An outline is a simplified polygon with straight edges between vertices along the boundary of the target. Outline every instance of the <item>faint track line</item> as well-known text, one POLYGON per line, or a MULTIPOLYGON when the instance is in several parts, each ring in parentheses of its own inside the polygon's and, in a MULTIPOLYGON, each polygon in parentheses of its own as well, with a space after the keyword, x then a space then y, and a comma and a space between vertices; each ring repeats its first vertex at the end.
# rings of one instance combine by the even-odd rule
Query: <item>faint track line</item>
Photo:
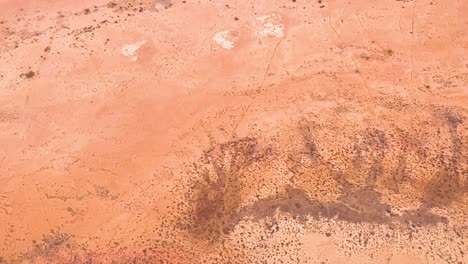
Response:
POLYGON ((416 1, 414 1, 413 4, 412 14, 411 21, 411 38, 410 51, 411 63, 410 84, 410 88, 413 89, 413 81, 414 65, 413 52, 414 34, 415 36, 414 27, 414 20, 416 1))
POLYGON ((264 75, 260 88, 261 89, 263 88, 265 81, 271 66, 272 62, 273 59, 277 49, 279 45, 282 41, 284 39, 280 39, 282 40, 279 40, 277 44, 276 44, 274 48, 268 64, 266 69, 264 75))

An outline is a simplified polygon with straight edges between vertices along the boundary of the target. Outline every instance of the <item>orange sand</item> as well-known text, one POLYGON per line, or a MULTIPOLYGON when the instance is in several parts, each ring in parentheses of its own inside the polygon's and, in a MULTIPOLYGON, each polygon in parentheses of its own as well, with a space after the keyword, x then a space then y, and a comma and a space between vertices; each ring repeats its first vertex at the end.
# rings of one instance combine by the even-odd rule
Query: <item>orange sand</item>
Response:
POLYGON ((467 2, 434 0, 278 1, 73 0, 0 0, 0 263, 467 263, 468 171, 468 119, 467 2))

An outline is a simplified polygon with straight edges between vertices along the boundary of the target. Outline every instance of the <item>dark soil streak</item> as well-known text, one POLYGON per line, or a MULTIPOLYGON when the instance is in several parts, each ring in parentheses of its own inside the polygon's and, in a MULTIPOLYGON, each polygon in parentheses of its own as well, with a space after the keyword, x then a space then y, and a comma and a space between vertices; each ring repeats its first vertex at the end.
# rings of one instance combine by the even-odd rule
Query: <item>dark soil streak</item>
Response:
MULTIPOLYGON (((194 238, 201 239, 211 242, 216 242, 224 235, 228 235, 239 222, 245 219, 250 219, 256 221, 274 216, 277 211, 287 214, 300 221, 306 221, 309 216, 315 219, 335 219, 355 223, 367 223, 391 225, 396 223, 421 225, 431 225, 441 222, 446 222, 445 218, 437 216, 429 212, 427 207, 422 207, 418 210, 406 211, 399 215, 392 212, 391 206, 381 201, 381 194, 374 189, 377 180, 383 173, 382 159, 384 158, 387 147, 387 140, 384 132, 374 129, 364 132, 364 139, 357 145, 358 155, 354 162, 372 162, 365 186, 356 186, 348 181, 341 172, 334 169, 333 165, 326 161, 319 153, 310 129, 301 128, 301 133, 306 154, 316 166, 324 166, 330 175, 341 187, 341 196, 334 202, 324 202, 312 199, 304 189, 288 186, 284 192, 272 197, 260 199, 250 205, 241 207, 241 195, 242 186, 240 181, 243 169, 265 158, 272 151, 259 147, 257 139, 247 138, 218 145, 205 153, 203 158, 195 167, 200 179, 194 186, 195 193, 190 223, 185 228, 194 238)), ((290 170, 300 174, 304 170, 302 162, 289 154, 288 162, 292 164, 290 170)), ((400 157, 399 174, 395 177, 404 178, 405 162, 404 157, 400 157)))
POLYGON ((269 152, 269 150, 259 149, 256 139, 250 138, 246 138, 219 145, 204 153, 203 166, 198 166, 197 172, 202 179, 194 185, 195 192, 194 209, 191 218, 191 222, 187 227, 188 231, 196 238, 201 238, 212 242, 218 240, 224 234, 229 233, 232 229, 241 219, 238 213, 241 201, 241 189, 240 174, 243 169, 264 158, 269 152))
POLYGON ((410 222, 419 225, 432 225, 437 223, 447 221, 443 218, 432 214, 426 211, 419 210, 406 212, 402 215, 398 215, 391 212, 390 206, 381 202, 381 194, 371 189, 365 189, 356 191, 342 196, 338 202, 323 202, 312 200, 304 190, 292 187, 288 187, 285 193, 277 197, 273 197, 259 200, 253 204, 242 209, 240 215, 254 220, 258 220, 273 216, 277 210, 289 214, 295 219, 302 221, 306 221, 308 216, 317 219, 325 218, 330 219, 334 218, 344 221, 354 223, 365 223, 384 224, 391 225, 395 222, 406 223, 410 222))

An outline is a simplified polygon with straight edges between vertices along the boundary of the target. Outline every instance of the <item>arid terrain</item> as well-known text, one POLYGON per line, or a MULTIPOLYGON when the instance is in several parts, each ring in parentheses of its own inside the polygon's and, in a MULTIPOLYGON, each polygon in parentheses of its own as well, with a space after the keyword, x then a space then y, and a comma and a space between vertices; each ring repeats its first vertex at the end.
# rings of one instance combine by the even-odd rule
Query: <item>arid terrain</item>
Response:
POLYGON ((299 263, 468 264, 468 0, 425 0, 264 0, 0 0, 0 263, 123 263, 299 263))

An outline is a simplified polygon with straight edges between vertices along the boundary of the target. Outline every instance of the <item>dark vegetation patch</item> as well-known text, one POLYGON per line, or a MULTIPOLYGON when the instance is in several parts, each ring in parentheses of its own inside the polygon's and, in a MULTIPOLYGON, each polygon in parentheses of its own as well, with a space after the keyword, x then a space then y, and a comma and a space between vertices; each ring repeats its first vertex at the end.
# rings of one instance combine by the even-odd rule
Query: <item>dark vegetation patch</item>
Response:
POLYGON ((386 187, 395 193, 399 193, 399 191, 398 184, 402 183, 407 182, 409 181, 409 177, 407 174, 407 159, 405 155, 400 154, 397 159, 397 168, 391 173, 391 177, 386 183, 386 187))
POLYGON ((117 4, 113 2, 109 2, 107 5, 108 8, 113 8, 117 6, 117 4))
POLYGON ((358 171, 365 168, 370 165, 366 181, 369 187, 374 187, 379 177, 383 176, 383 161, 386 155, 386 152, 388 148, 387 138, 384 132, 375 128, 371 128, 373 129, 368 129, 363 132, 360 139, 356 141, 353 147, 353 153, 352 164, 354 168, 358 171))
POLYGON ((173 6, 172 2, 170 1, 172 0, 156 0, 156 4, 162 5, 161 6, 165 9, 167 9, 173 6))
MULTIPOLYGON (((298 177, 313 177, 317 175, 308 175, 305 167, 315 167, 326 168, 320 172, 329 175, 338 184, 341 191, 335 202, 324 202, 311 197, 306 190, 290 185, 286 187, 285 191, 276 195, 258 200, 250 205, 241 207, 242 170, 266 158, 273 159, 277 158, 271 150, 260 146, 256 139, 246 138, 218 145, 205 153, 202 159, 194 165, 198 178, 193 187, 194 195, 190 217, 190 224, 184 227, 193 237, 213 242, 230 233, 237 224, 244 219, 258 220, 273 217, 277 211, 287 214, 299 221, 304 221, 311 217, 315 219, 334 219, 354 223, 366 223, 390 225, 400 224, 415 226, 433 225, 439 223, 446 223, 447 219, 431 213, 429 209, 435 206, 443 207, 462 196, 464 191, 459 180, 458 165, 461 161, 462 143, 456 132, 457 126, 462 122, 461 118, 448 114, 446 118, 452 137, 452 154, 448 166, 427 185, 422 205, 417 209, 395 213, 389 204, 382 202, 382 194, 375 190, 376 185, 384 174, 383 162, 389 150, 390 138, 385 131, 375 128, 365 129, 356 137, 351 158, 351 165, 360 170, 367 171, 363 184, 357 185, 349 181, 344 174, 322 156, 314 132, 321 125, 304 122, 299 125, 298 130, 302 140, 302 152, 298 153, 303 158, 296 158, 294 153, 288 155, 287 161, 290 171, 298 177), (303 163, 304 156, 309 160, 303 163)), ((397 184, 409 181, 407 174, 407 159, 405 155, 406 148, 415 149, 421 148, 419 141, 401 132, 404 144, 403 148, 404 152, 398 156, 397 167, 392 173, 392 184, 387 184, 390 190, 398 192, 397 184)))
POLYGON ((48 260, 52 259, 62 250, 69 250, 75 246, 72 236, 68 234, 57 231, 52 230, 49 234, 43 236, 41 241, 37 241, 33 240, 33 248, 27 253, 23 254, 20 259, 33 261, 38 257, 42 257, 48 260))
POLYGON ((452 112, 447 112, 442 115, 448 125, 451 141, 451 154, 449 158, 444 157, 443 155, 439 155, 441 160, 440 169, 437 173, 426 186, 423 201, 425 207, 444 207, 461 198, 467 190, 467 186, 463 186, 460 175, 460 165, 462 162, 466 162, 466 157, 463 156, 466 151, 464 147, 463 142, 457 131, 459 125, 463 123, 462 117, 452 112))
MULTIPOLYGON (((430 225, 440 222, 446 222, 444 218, 432 214, 425 208, 404 212, 401 216, 393 213, 390 205, 382 202, 380 193, 374 190, 377 178, 383 176, 383 167, 382 163, 388 148, 388 140, 384 132, 378 129, 368 129, 362 132, 354 145, 354 156, 351 163, 357 167, 369 167, 365 186, 357 186, 348 181, 342 172, 338 170, 321 156, 314 138, 314 131, 320 127, 313 123, 299 125, 298 129, 302 139, 303 147, 310 160, 309 166, 314 167, 324 166, 328 169, 324 172, 330 176, 341 186, 341 194, 337 201, 331 202, 324 202, 313 199, 305 190, 290 186, 286 188, 286 192, 278 196, 259 200, 251 206, 243 208, 241 217, 250 217, 255 220, 273 216, 277 210, 289 214, 294 218, 300 220, 306 220, 308 216, 317 219, 323 218, 328 219, 335 218, 346 222, 384 224, 391 225, 396 222, 403 223, 416 223, 420 225, 430 225)), ((296 170, 292 173, 298 173, 303 177, 309 177, 302 173, 304 170, 303 165, 299 160, 289 157, 290 166, 296 170)), ((404 173, 405 160, 401 160, 400 169, 404 173)), ((399 177, 404 178, 404 174, 399 177)))
POLYGON ((6 122, 10 122, 19 119, 20 117, 19 113, 16 112, 0 111, 0 123, 6 122))
POLYGON ((381 202, 381 194, 372 189, 363 189, 352 191, 341 196, 337 202, 323 202, 311 199, 305 191, 299 188, 287 187, 285 193, 276 197, 272 197, 259 200, 250 206, 244 208, 240 214, 242 216, 257 220, 273 216, 277 210, 290 215, 295 219, 301 221, 306 221, 309 216, 315 219, 336 219, 353 223, 363 223, 386 224, 391 225, 395 222, 408 223, 417 223, 417 225, 431 225, 440 222, 445 222, 445 219, 422 210, 404 212, 403 216, 392 213, 390 205, 381 202))
POLYGON ((36 74, 34 71, 28 71, 28 72, 21 74, 20 77, 29 79, 34 77, 36 74))
POLYGON ((241 219, 239 213, 241 202, 241 195, 242 185, 240 180, 242 170, 263 159, 269 153, 269 149, 261 149, 258 145, 257 140, 253 138, 245 138, 219 145, 204 153, 201 161, 194 165, 196 173, 200 179, 193 186, 195 192, 193 200, 193 211, 190 218, 190 223, 185 227, 194 237, 204 239, 212 242, 217 240, 224 234, 228 234, 232 229, 241 219))

